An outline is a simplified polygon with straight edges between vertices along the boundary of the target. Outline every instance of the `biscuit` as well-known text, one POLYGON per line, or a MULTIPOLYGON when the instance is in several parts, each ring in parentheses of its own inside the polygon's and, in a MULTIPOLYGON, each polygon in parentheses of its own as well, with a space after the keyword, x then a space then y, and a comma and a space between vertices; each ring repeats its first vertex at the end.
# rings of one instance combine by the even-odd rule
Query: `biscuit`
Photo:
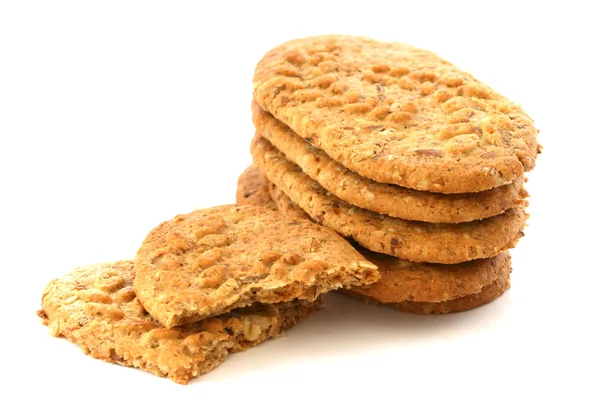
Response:
POLYGON ((102 360, 127 366, 135 367, 169 378, 178 383, 185 384, 188 380, 208 372, 223 362, 229 352, 243 351, 270 338, 280 336, 283 331, 302 319, 318 307, 319 302, 309 302, 300 300, 272 305, 258 304, 199 322, 171 329, 164 328, 144 310, 133 289, 132 282, 134 272, 133 261, 96 264, 76 269, 63 277, 53 280, 47 285, 42 298, 42 309, 37 313, 54 336, 63 336, 83 349, 85 353, 102 360))
POLYGON ((261 180, 262 175, 258 169, 252 165, 239 176, 237 185, 236 196, 236 204, 240 204, 256 206, 262 206, 272 210, 277 211, 276 205, 271 201, 271 197, 268 186, 264 184, 261 180))
POLYGON ((310 216, 301 208, 295 203, 284 193, 280 190, 272 183, 267 180, 265 175, 265 180, 268 186, 272 201, 275 205, 278 211, 287 216, 297 218, 301 218, 308 219, 314 222, 310 216))
POLYGON ((386 43, 362 37, 332 35, 311 37, 290 41, 271 50, 258 62, 253 79, 253 96, 259 105, 302 137, 350 170, 376 181, 432 192, 447 193, 479 192, 510 183, 534 167, 539 148, 536 137, 538 132, 531 119, 521 108, 478 80, 433 53, 399 43, 386 43))
MULTIPOLYGON (((343 292, 352 292, 386 303, 402 303, 404 308, 413 303, 417 304, 446 302, 459 297, 463 298, 460 304, 464 304, 467 296, 477 293, 497 280, 507 270, 511 269, 511 258, 507 251, 491 258, 474 260, 457 264, 416 263, 387 255, 370 251, 359 246, 354 247, 369 261, 376 265, 381 275, 380 280, 371 285, 352 288, 343 292)), ((272 195, 280 211, 286 215, 310 218, 307 214, 275 186, 263 177, 257 176, 264 184, 269 184, 272 195)))
POLYGON ((361 208, 403 219, 439 223, 452 223, 467 222, 494 216, 520 204, 522 198, 527 197, 527 193, 522 187, 523 180, 519 177, 512 183, 481 192, 460 194, 444 194, 419 191, 395 185, 383 184, 361 176, 331 159, 327 154, 308 143, 283 124, 262 109, 254 102, 253 107, 253 121, 258 133, 267 139, 291 161, 298 165, 303 171, 324 188, 342 200, 361 208))
POLYGON ((365 249, 357 248, 368 260, 377 266, 382 276, 378 282, 368 286, 352 288, 351 291, 366 296, 374 298, 384 303, 398 303, 406 301, 419 302, 441 302, 446 301, 480 292, 484 287, 493 283, 507 270, 511 269, 511 258, 507 251, 491 258, 474 260, 457 264, 441 264, 417 263, 378 253, 371 252, 365 249))
POLYGON ((167 328, 197 321, 257 302, 274 303, 295 299, 312 300, 322 293, 346 286, 370 284, 380 279, 377 268, 366 260, 348 243, 333 231, 306 220, 294 219, 261 207, 226 205, 192 212, 162 223, 148 234, 136 255, 134 288, 141 303, 150 314, 167 328))
POLYGON ((475 259, 493 257, 513 246, 521 235, 526 219, 525 211, 520 207, 510 209, 502 214, 482 220, 457 224, 436 224, 403 220, 375 213, 350 205, 327 192, 303 173, 299 167, 289 161, 265 139, 255 134, 251 147, 254 163, 268 178, 274 184, 316 221, 335 230, 343 236, 353 239, 367 249, 412 261, 448 264, 455 264, 475 259))
POLYGON ((342 290, 343 293, 350 297, 356 298, 371 304, 384 305, 392 307, 404 312, 419 314, 442 314, 466 311, 470 310, 488 303, 501 296, 504 292, 510 288, 510 275, 511 269, 509 268, 502 272, 501 276, 489 285, 483 287, 480 292, 446 301, 440 302, 421 302, 409 301, 386 303, 382 302, 375 298, 358 293, 346 290, 342 290))
MULTIPOLYGON (((373 255, 371 261, 377 264, 379 258, 388 258, 390 262, 383 262, 378 267, 382 275, 381 279, 373 285, 366 286, 365 289, 383 287, 383 290, 371 293, 375 298, 350 289, 341 289, 342 293, 369 303, 386 305, 408 313, 425 314, 439 314, 466 311, 490 302, 504 293, 510 286, 510 256, 507 251, 491 259, 491 265, 487 259, 478 260, 459 264, 458 270, 459 278, 452 276, 453 265, 440 265, 420 263, 412 263, 408 261, 398 259, 394 262, 392 257, 386 255, 374 253, 362 248, 359 250, 369 259, 368 253, 373 255), (416 285, 408 281, 391 281, 385 270, 395 273, 389 268, 395 264, 404 266, 404 279, 412 278, 406 271, 413 271, 413 276, 417 277, 418 281, 416 285), (413 293, 412 299, 436 299, 452 297, 439 290, 444 287, 449 288, 452 294, 458 294, 472 293, 449 300, 432 302, 410 300, 383 302, 379 299, 402 299, 407 297, 403 293, 413 293), (453 287, 443 283, 443 279, 448 277, 459 287, 453 287), (465 290, 462 286, 468 276, 478 279, 468 281, 469 290, 465 290), (420 291, 416 291, 416 286, 421 290, 428 290, 429 297, 424 297, 420 291), (463 268, 469 265, 474 266, 475 275, 463 268), (480 291, 476 292, 478 286, 483 284, 489 279, 495 279, 490 283, 480 287, 480 291), (397 291, 385 290, 395 285, 399 287, 397 291), (427 275, 434 277, 432 284, 427 282, 427 275), (433 287, 437 296, 430 296, 433 287), (486 271, 485 267, 491 267, 492 272, 486 271), (441 268, 437 272, 431 268, 441 268), (423 272, 418 270, 424 268, 423 272), (461 271, 463 279, 460 278, 461 271), (387 291, 388 296, 384 297, 387 291)), ((256 184, 263 187, 270 186, 272 195, 278 199, 277 203, 282 213, 299 217, 310 218, 305 212, 294 203, 262 174, 253 174, 256 184)), ((273 200, 265 200, 265 205, 273 204, 273 200)), ((256 168, 252 165, 249 169, 256 168)), ((399 278, 403 275, 400 271, 399 278)))

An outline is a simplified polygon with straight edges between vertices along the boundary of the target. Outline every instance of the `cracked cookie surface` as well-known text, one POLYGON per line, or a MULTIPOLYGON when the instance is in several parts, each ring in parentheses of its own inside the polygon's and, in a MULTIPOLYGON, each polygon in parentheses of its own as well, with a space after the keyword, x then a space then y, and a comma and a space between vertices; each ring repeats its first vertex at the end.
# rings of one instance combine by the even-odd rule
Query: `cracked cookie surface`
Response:
POLYGON ((508 184, 533 168, 538 153, 537 132, 532 120, 521 108, 478 80, 433 53, 400 43, 388 43, 362 37, 330 35, 291 40, 267 52, 256 67, 253 80, 253 95, 258 104, 315 146, 349 169, 376 181, 432 192, 447 193, 477 192, 508 184))
POLYGON ((280 336, 284 330, 290 327, 316 309, 320 302, 311 302, 299 300, 272 305, 257 304, 198 322, 170 329, 165 328, 147 313, 137 298, 132 283, 134 273, 133 260, 98 264, 77 268, 64 276, 53 280, 47 285, 42 298, 42 307, 38 314, 53 336, 63 336, 83 349, 85 353, 101 360, 142 369, 182 384, 213 369, 224 361, 228 353, 245 350, 270 338, 280 336))
POLYGON ((162 223, 148 234, 136 256, 134 286, 139 299, 149 313, 167 328, 196 321, 256 302, 274 303, 296 299, 312 300, 322 293, 346 286, 374 283, 379 277, 378 269, 333 231, 309 221, 290 218, 262 207, 227 205, 192 212, 162 223))
POLYGON ((342 200, 359 207, 382 214, 404 219, 437 223, 452 223, 467 222, 497 215, 510 208, 518 206, 528 195, 523 188, 523 178, 518 178, 512 183, 477 193, 446 194, 418 191, 400 186, 380 183, 364 177, 348 169, 332 159, 324 152, 308 143, 285 125, 263 110, 253 101, 253 121, 258 133, 268 140, 290 160, 299 166, 303 171, 324 188, 342 200))
POLYGON ((353 239, 362 246, 373 251, 387 254, 410 261, 449 264, 454 264, 480 258, 490 258, 514 246, 520 236, 527 216, 523 209, 519 207, 510 209, 502 214, 482 220, 455 224, 437 224, 405 220, 371 212, 351 205, 337 198, 308 177, 299 167, 288 160, 265 139, 256 134, 251 145, 251 150, 255 164, 268 178, 275 185, 314 220, 335 230, 343 236, 353 239))

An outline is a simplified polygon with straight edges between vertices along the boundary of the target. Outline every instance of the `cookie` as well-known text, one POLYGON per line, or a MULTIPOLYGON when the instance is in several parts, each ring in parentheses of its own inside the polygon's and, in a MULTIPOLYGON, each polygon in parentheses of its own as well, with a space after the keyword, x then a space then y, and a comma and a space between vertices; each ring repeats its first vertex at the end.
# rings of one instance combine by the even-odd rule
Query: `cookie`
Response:
MULTIPOLYGON (((511 258, 507 251, 491 258, 473 260, 457 264, 447 264, 417 263, 383 254, 370 251, 359 246, 354 247, 369 261, 376 265, 381 275, 380 280, 371 285, 353 288, 344 292, 353 292, 363 296, 370 297, 385 303, 396 303, 417 304, 433 302, 437 303, 471 295, 480 291, 494 282, 502 276, 505 271, 511 269, 511 258)), ((308 215, 274 185, 269 183, 271 187, 271 192, 280 211, 286 215, 293 215, 308 218, 308 215)), ((258 177, 265 186, 264 178, 258 177)))
POLYGON ((491 258, 474 260, 457 264, 443 264, 417 263, 378 253, 371 252, 365 249, 357 248, 368 260, 377 266, 381 274, 381 279, 377 282, 368 286, 352 288, 352 291, 362 295, 374 298, 384 303, 398 303, 406 301, 419 302, 441 302, 446 301, 480 292, 484 287, 493 283, 507 270, 511 269, 511 258, 507 251, 491 258))
POLYGON ((534 167, 539 148, 536 137, 538 132, 529 116, 518 106, 472 76, 431 52, 398 43, 385 43, 362 37, 332 35, 311 37, 287 42, 269 51, 258 63, 253 77, 254 97, 259 105, 312 144, 352 171, 376 181, 432 192, 447 193, 479 192, 510 183, 534 167))
POLYGON ((213 369, 224 361, 228 353, 245 350, 270 338, 276 337, 317 308, 319 303, 300 300, 272 305, 257 304, 198 322, 171 329, 165 328, 145 311, 135 294, 132 281, 134 273, 133 261, 96 264, 76 269, 63 277, 51 281, 45 289, 42 299, 42 309, 37 313, 54 336, 63 336, 83 349, 85 353, 101 360, 142 369, 182 384, 213 369))
POLYGON ((513 246, 521 235, 526 219, 525 211, 519 207, 510 209, 502 214, 482 220, 457 224, 436 224, 404 220, 375 213, 353 206, 337 198, 314 182, 296 165, 289 161, 265 139, 255 134, 251 147, 254 163, 268 178, 274 184, 316 221, 335 230, 343 236, 353 239, 367 249, 412 261, 448 264, 455 264, 479 258, 490 258, 513 246))
POLYGON ((271 196, 269 191, 268 184, 266 185, 261 181, 262 175, 258 169, 252 165, 239 176, 237 185, 236 196, 236 204, 240 204, 258 206, 262 206, 276 211, 277 209, 275 205, 271 200, 271 196))
POLYGON ((527 197, 527 192, 522 188, 523 180, 519 177, 512 183, 481 192, 460 194, 442 194, 413 190, 401 186, 379 183, 349 170, 339 163, 334 161, 324 152, 308 143, 283 124, 262 109, 254 102, 253 107, 253 120, 258 133, 267 139, 291 161, 298 165, 303 171, 324 188, 342 200, 361 208, 403 219, 439 223, 443 222, 450 223, 468 222, 497 215, 520 204, 523 198, 527 197))
POLYGON ((306 220, 294 219, 261 207, 226 205, 192 212, 162 223, 148 234, 136 255, 134 287, 140 301, 148 312, 167 328, 197 321, 257 302, 275 303, 297 299, 313 300, 321 293, 347 286, 370 284, 380 279, 377 268, 366 260, 347 242, 331 230, 306 220))
POLYGON ((356 298, 371 304, 384 305, 392 307, 404 312, 419 314, 442 314, 466 311, 473 309, 488 303, 501 296, 504 292, 510 288, 510 267, 502 272, 501 276, 489 285, 483 287, 480 292, 446 301, 440 302, 421 302, 409 301, 386 303, 382 302, 375 298, 358 293, 345 290, 341 291, 350 297, 356 298))
MULTIPOLYGON (((405 312, 420 314, 440 314, 470 310, 493 300, 503 294, 510 286, 510 257, 507 251, 492 259, 491 265, 486 259, 473 261, 461 264, 459 266, 472 265, 476 274, 459 269, 458 274, 462 273, 463 279, 453 277, 451 272, 454 265, 435 265, 442 270, 438 273, 430 268, 436 264, 414 263, 396 258, 395 264, 404 265, 404 271, 412 271, 420 281, 417 285, 422 289, 429 290, 430 296, 432 286, 438 295, 430 298, 451 298, 438 289, 448 285, 438 285, 447 276, 458 285, 463 285, 464 277, 475 278, 468 281, 471 289, 465 290, 461 287, 450 287, 451 293, 456 294, 473 293, 443 301, 431 302, 408 300, 382 303, 378 298, 383 298, 382 293, 386 294, 386 289, 372 293, 375 297, 369 296, 350 289, 344 289, 340 291, 351 297, 357 298, 369 303, 384 304, 405 312), (475 293, 478 286, 483 284, 489 279, 495 279, 489 284, 482 286, 479 292, 475 293), (427 275, 435 277, 432 281, 437 284, 428 284, 427 275), (492 273, 486 272, 486 267, 491 267, 492 273), (418 270, 422 267, 423 271, 418 270)), ((282 213, 299 217, 310 218, 305 212, 294 203, 262 174, 253 174, 257 184, 263 187, 270 186, 272 194, 276 199, 282 213)), ((378 258, 390 258, 390 263, 383 262, 379 267, 383 277, 377 282, 364 288, 387 287, 398 285, 398 281, 394 282, 389 281, 390 277, 386 273, 386 267, 394 266, 393 257, 371 252, 365 249, 359 249, 368 258, 369 253, 373 255, 371 261, 377 264, 378 258)), ((412 299, 421 299, 426 297, 420 296, 411 282, 399 282, 403 289, 398 289, 397 293, 413 293, 412 299)), ((407 298, 389 291, 387 299, 407 298)), ((264 205, 272 204, 274 200, 265 200, 264 205)), ((411 274, 404 273, 405 279, 411 279, 411 274)), ((392 280, 395 274, 392 270, 392 280)), ((257 167, 252 166, 248 169, 257 167)))
POLYGON ((272 201, 275 205, 279 212, 287 216, 298 218, 302 218, 310 220, 314 222, 310 216, 301 208, 295 203, 284 193, 280 190, 272 183, 267 180, 265 175, 265 179, 268 186, 272 201))

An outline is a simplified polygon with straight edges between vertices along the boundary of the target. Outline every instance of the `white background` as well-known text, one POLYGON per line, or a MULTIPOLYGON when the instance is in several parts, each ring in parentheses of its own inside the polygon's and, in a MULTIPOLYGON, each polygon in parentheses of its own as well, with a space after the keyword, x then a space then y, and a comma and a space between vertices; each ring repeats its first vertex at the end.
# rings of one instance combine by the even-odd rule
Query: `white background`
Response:
POLYGON ((597 12, 583 3, 463 2, 327 2, 323 0, 267 3, 82 1, 0 2, 0 203, 2 380, 0 398, 23 398, 27 394, 64 399, 185 396, 189 398, 322 398, 326 395, 351 398, 519 398, 523 396, 561 395, 570 398, 598 398, 598 314, 599 256, 598 179, 600 98, 597 12), (290 331, 286 337, 233 356, 211 373, 184 387, 135 369, 116 366, 89 358, 69 342, 50 337, 35 315, 45 283, 79 265, 133 257, 146 233, 163 220, 203 207, 233 202, 237 177, 251 161, 248 148, 253 132, 250 113, 251 81, 255 65, 266 51, 285 40, 323 33, 348 33, 407 43, 432 50, 479 78, 522 106, 535 119, 544 149, 527 187, 531 194, 530 219, 525 236, 513 252, 513 288, 498 301, 468 313, 443 316, 414 316, 329 295, 324 309, 290 331))

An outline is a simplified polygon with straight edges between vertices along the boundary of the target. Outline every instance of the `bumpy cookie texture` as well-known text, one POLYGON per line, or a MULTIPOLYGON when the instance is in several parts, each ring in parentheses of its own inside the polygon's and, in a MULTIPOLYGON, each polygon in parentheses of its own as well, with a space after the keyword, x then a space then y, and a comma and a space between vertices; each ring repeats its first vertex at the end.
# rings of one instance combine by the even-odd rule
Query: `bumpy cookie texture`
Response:
POLYGON ((370 261, 377 265, 382 276, 380 280, 372 285, 353 288, 352 291, 367 296, 372 297, 384 303, 394 303, 406 301, 421 302, 439 302, 446 301, 480 292, 482 288, 489 285, 501 276, 506 270, 510 271, 511 260, 508 252, 504 252, 494 258, 474 260, 457 264, 440 264, 416 263, 358 248, 361 253, 370 261))
POLYGON ((446 301, 440 302, 417 302, 413 301, 393 302, 385 303, 375 298, 358 293, 345 290, 341 291, 350 297, 356 298, 371 304, 384 305, 392 307, 404 312, 419 314, 442 314, 466 311, 473 309, 488 303, 498 298, 510 288, 510 275, 511 269, 509 268, 504 270, 498 278, 489 285, 482 288, 480 292, 446 301))
MULTIPOLYGON (((382 254, 372 253, 365 249, 361 249, 362 254, 372 254, 374 258, 370 260, 377 264, 377 257, 390 258, 389 262, 383 262, 378 266, 383 277, 377 282, 364 288, 375 288, 380 284, 381 289, 372 294, 377 297, 368 296, 351 289, 340 290, 347 295, 374 304, 384 304, 405 312, 420 314, 440 314, 466 311, 490 302, 504 293, 510 286, 510 255, 506 252, 490 260, 485 259, 459 264, 458 270, 459 277, 455 278, 451 276, 452 265, 435 265, 435 268, 441 268, 440 272, 432 271, 431 267, 435 264, 415 263, 393 258, 382 254), (431 302, 406 300, 400 301, 382 302, 384 294, 392 294, 386 299, 398 299, 407 297, 402 292, 412 294, 412 299, 430 298, 449 298, 448 293, 474 293, 444 301, 431 302), (401 271, 397 274, 386 274, 386 270, 395 265, 401 265, 408 274, 401 271), (438 284, 451 274, 449 279, 457 285, 443 292, 443 287, 448 288, 447 284, 438 284), (411 279, 411 273, 416 276, 417 280, 416 284, 406 281, 399 284, 398 276, 403 279, 411 279), (486 277, 495 279, 491 284, 481 287, 480 291, 476 290, 480 284, 486 281, 486 277), (428 297, 422 297, 420 292, 415 292, 416 286, 427 291, 428 297), (473 271, 462 271, 464 266, 469 266, 473 267, 473 271), (432 276, 432 282, 427 282, 427 275, 432 276), (432 289, 439 295, 431 297, 432 289), (465 290, 464 285, 465 280, 469 289, 465 290), (387 290, 394 285, 394 292, 387 290), (422 266, 424 271, 418 271, 422 266)), ((303 210, 294 203, 262 174, 253 175, 257 185, 269 186, 281 212, 285 215, 289 215, 301 218, 310 218, 303 210)), ((274 203, 271 199, 263 199, 263 206, 268 206, 274 203)))
POLYGON ((250 205, 255 206, 262 206, 273 210, 277 210, 275 204, 271 201, 271 197, 268 186, 262 182, 262 173, 253 165, 249 167, 239 176, 237 185, 236 196, 236 204, 250 205))
POLYGON ((255 134, 251 147, 254 163, 267 177, 273 183, 314 220, 333 229, 342 235, 353 239, 367 249, 412 261, 448 264, 454 264, 480 258, 491 258, 514 245, 522 233, 526 218, 526 214, 521 207, 510 209, 502 214, 482 220, 457 224, 437 224, 404 220, 375 213, 353 206, 337 198, 314 182, 296 165, 289 161, 265 139, 255 134))
POLYGON ((304 138, 349 169, 377 181, 433 192, 456 193, 484 191, 511 182, 533 168, 538 151, 537 130, 522 109, 473 77, 433 53, 398 43, 385 43, 362 37, 334 35, 313 37, 290 41, 268 52, 258 64, 254 76, 254 97, 259 105, 304 138))
POLYGON ((267 139, 291 161, 298 165, 303 171, 324 188, 339 198, 353 205, 379 213, 403 219, 439 223, 443 222, 452 223, 467 222, 497 215, 510 208, 518 206, 528 194, 522 187, 523 180, 519 177, 512 183, 482 192, 459 194, 444 194, 419 191, 395 185, 383 184, 364 177, 346 168, 338 162, 332 160, 327 154, 308 143, 253 102, 253 119, 258 133, 267 139))
POLYGON ((243 351, 268 339, 277 336, 316 309, 320 303, 299 300, 273 305, 258 304, 199 322, 171 329, 164 328, 144 310, 133 289, 133 261, 121 261, 113 263, 104 263, 78 268, 63 277, 51 281, 45 289, 42 300, 42 308, 38 313, 44 324, 49 326, 51 334, 64 337, 81 347, 86 353, 101 360, 138 368, 169 378, 178 383, 185 384, 188 380, 208 372, 223 362, 229 352, 243 351))
POLYGON ((347 286, 374 283, 380 276, 375 266, 367 261, 342 238, 333 231, 306 220, 293 219, 261 207, 227 205, 192 212, 162 223, 150 232, 136 255, 134 287, 139 299, 149 313, 167 328, 196 321, 256 302, 274 303, 296 299, 314 300, 321 293, 347 286))

